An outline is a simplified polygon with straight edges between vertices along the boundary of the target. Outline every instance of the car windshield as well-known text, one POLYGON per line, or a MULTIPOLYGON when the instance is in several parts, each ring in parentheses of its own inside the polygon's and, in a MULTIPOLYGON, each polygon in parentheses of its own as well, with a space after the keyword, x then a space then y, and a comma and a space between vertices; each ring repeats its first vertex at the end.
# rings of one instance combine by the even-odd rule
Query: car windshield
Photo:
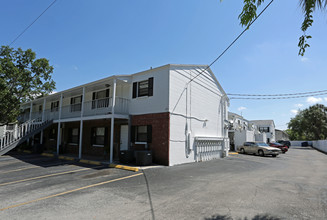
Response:
POLYGON ((267 143, 261 142, 257 142, 259 143, 255 143, 259 146, 270 146, 266 144, 267 143))

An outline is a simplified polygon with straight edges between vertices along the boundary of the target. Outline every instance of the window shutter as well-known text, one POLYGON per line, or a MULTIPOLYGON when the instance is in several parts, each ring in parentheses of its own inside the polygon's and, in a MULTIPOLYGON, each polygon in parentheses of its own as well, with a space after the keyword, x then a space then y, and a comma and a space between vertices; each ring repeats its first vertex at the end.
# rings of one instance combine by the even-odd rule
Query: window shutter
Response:
POLYGON ((53 104, 55 103, 51 102, 51 111, 53 108, 53 104))
POLYGON ((108 127, 105 127, 105 134, 104 141, 104 145, 107 145, 108 143, 108 127))
POLYGON ((60 106, 59 105, 59 101, 57 101, 57 105, 58 109, 60 106))
POLYGON ((109 89, 106 89, 106 97, 109 97, 109 89))
POLYGON ((148 96, 153 96, 153 86, 154 78, 152 77, 148 79, 148 96))
POLYGON ((270 132, 270 127, 267 127, 267 132, 270 132))
POLYGON ((94 144, 95 140, 94 142, 95 133, 95 129, 93 126, 91 129, 91 145, 94 144))
POLYGON ((152 125, 147 125, 147 141, 148 143, 152 143, 152 125))
POLYGON ((137 96, 137 82, 134 82, 133 85, 133 91, 132 98, 136 98, 137 96))
POLYGON ((136 139, 135 133, 136 129, 136 126, 131 126, 131 142, 134 143, 135 143, 136 139))
POLYGON ((80 101, 82 104, 83 95, 81 95, 80 97, 80 101))
POLYGON ((68 131, 68 138, 70 144, 72 141, 72 128, 69 128, 68 131))
POLYGON ((92 96, 92 100, 95 100, 96 98, 96 92, 93 92, 92 96))

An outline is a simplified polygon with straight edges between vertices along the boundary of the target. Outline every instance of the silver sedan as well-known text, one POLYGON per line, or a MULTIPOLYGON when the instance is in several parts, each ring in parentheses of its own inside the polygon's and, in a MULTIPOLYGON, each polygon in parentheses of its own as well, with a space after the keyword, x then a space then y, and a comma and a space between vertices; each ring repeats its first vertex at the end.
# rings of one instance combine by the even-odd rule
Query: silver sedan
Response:
POLYGON ((273 147, 271 147, 267 144, 263 142, 245 142, 241 148, 240 147, 240 152, 244 154, 246 153, 251 154, 253 154, 261 156, 270 155, 274 157, 275 157, 281 153, 281 150, 277 148, 273 147))

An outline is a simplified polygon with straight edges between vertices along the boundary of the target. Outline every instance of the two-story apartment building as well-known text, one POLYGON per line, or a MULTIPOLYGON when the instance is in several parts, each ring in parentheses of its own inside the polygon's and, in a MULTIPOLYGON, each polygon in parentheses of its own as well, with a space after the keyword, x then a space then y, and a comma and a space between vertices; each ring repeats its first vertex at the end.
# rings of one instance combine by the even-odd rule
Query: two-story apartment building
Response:
POLYGON ((54 151, 58 154, 69 154, 81 158, 89 156, 107 159, 111 162, 117 159, 120 150, 133 149, 137 150, 148 149, 152 151, 154 164, 172 165, 190 162, 207 160, 220 157, 227 154, 229 149, 228 128, 228 113, 229 99, 209 67, 204 65, 174 65, 171 64, 129 75, 115 75, 56 93, 51 95, 34 100, 21 106, 24 113, 19 121, 37 123, 41 121, 53 121, 53 123, 34 137, 34 142, 41 142, 48 151, 54 151))
POLYGON ((258 131, 259 131, 258 135, 256 136, 258 141, 263 141, 267 143, 274 142, 276 141, 275 129, 275 125, 273 120, 253 120, 249 122, 253 123, 256 126, 258 131), (259 139, 260 137, 260 140, 259 139))
POLYGON ((238 149, 242 146, 244 142, 251 142, 255 141, 255 137, 256 127, 253 123, 251 123, 242 116, 232 112, 228 112, 228 118, 229 124, 230 124, 228 133, 229 135, 230 145, 230 149, 233 151, 238 151, 238 149))

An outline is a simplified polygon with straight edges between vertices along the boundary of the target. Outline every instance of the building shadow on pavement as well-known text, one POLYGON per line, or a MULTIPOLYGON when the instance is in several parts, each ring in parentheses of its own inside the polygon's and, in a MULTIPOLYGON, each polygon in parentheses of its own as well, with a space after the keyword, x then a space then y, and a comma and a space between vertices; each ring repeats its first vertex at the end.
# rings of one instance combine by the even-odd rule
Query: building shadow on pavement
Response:
POLYGON ((277 217, 269 214, 259 214, 251 218, 246 218, 248 217, 240 218, 232 218, 231 216, 227 215, 214 215, 210 217, 204 218, 204 220, 283 220, 284 218, 277 217))

